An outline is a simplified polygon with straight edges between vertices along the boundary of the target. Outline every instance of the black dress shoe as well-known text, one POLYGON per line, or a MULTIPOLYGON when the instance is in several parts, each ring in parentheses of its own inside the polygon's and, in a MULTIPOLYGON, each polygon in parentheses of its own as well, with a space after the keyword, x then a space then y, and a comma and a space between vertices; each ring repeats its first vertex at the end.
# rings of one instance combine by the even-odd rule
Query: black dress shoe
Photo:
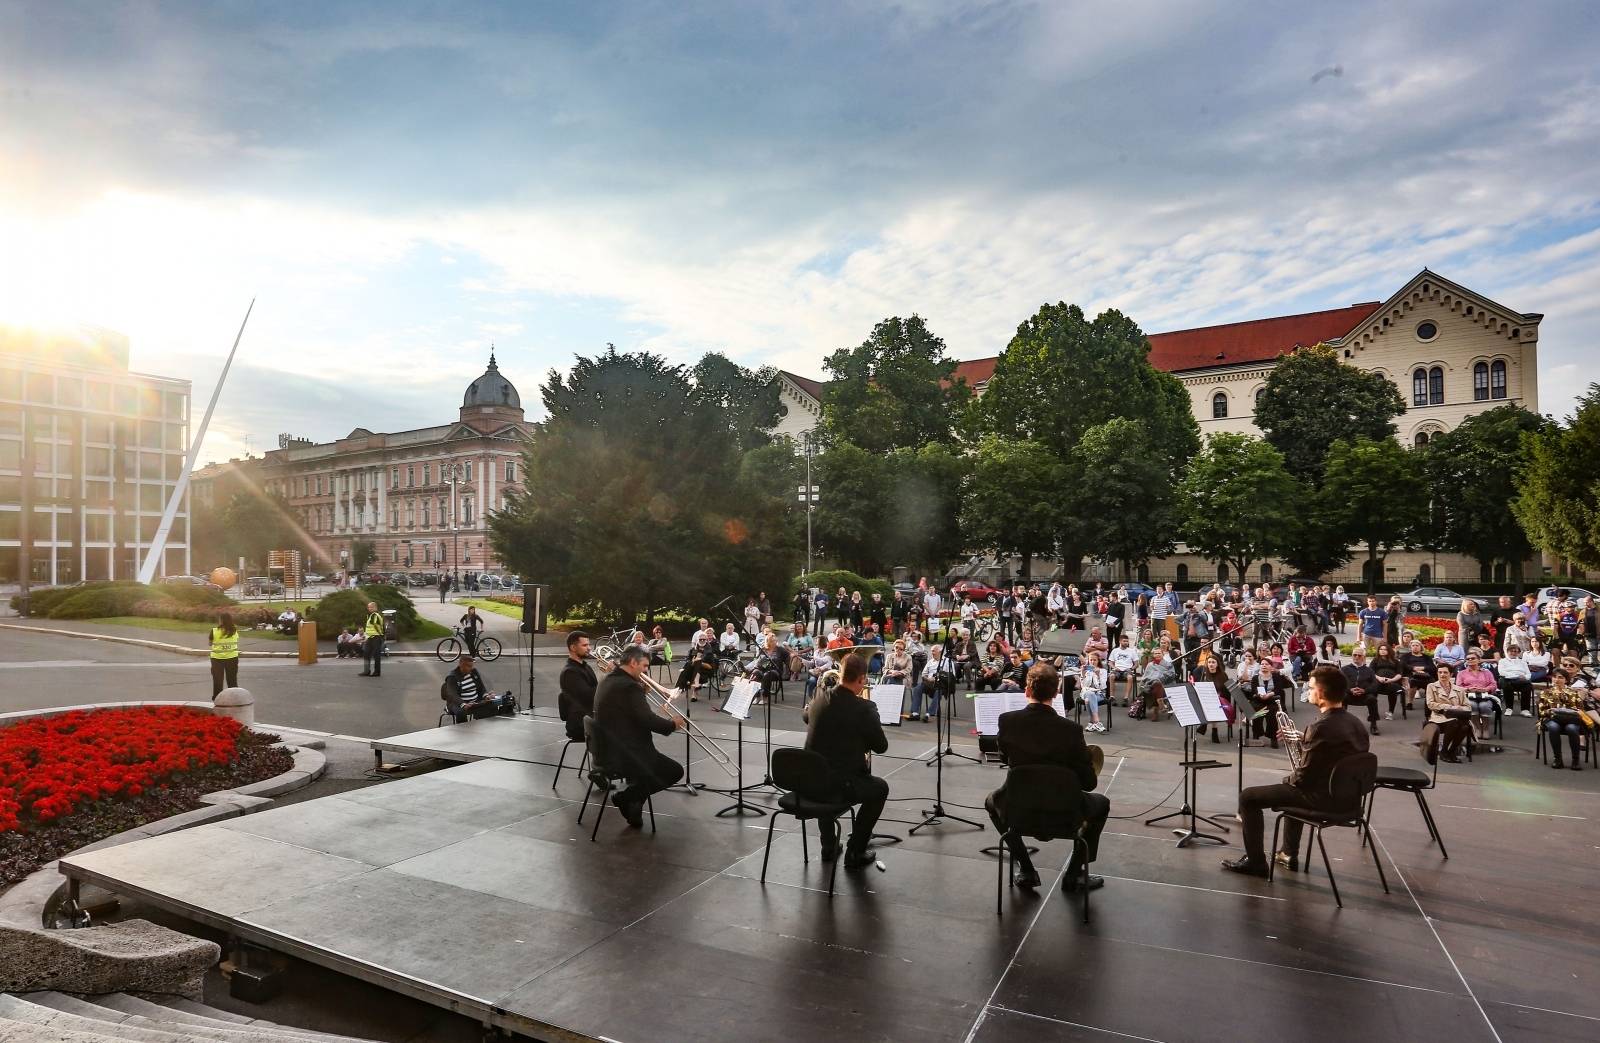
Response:
MULTIPOLYGON (((1067 876, 1063 886, 1066 893, 1077 893, 1084 888, 1084 880, 1080 874, 1073 873, 1067 876)), ((1087 881, 1087 889, 1091 891, 1103 887, 1105 883, 1104 877, 1091 875, 1087 881)))
POLYGON ((874 865, 876 861, 875 849, 869 847, 859 850, 847 848, 844 858, 844 867, 848 870, 860 869, 874 865))
POLYGON ((1262 878, 1266 878, 1268 870, 1265 866, 1253 861, 1247 855, 1234 860, 1225 860, 1220 864, 1226 870, 1244 875, 1262 878))
POLYGON ((370 672, 364 671, 358 676, 367 677, 372 676, 370 672))
POLYGON ((1042 882, 1040 877, 1036 871, 1018 874, 1014 879, 1015 886, 1029 890, 1035 890, 1040 887, 1042 882))
POLYGON ((1297 855, 1284 852, 1279 852, 1274 855, 1274 860, 1277 865, 1290 871, 1299 871, 1299 863, 1297 855))
POLYGON ((1375 722, 1369 722, 1369 733, 1373 735, 1380 735, 1379 725, 1375 722))
POLYGON ((643 827, 643 818, 642 814, 643 802, 631 800, 614 800, 614 804, 622 815, 630 828, 639 829, 643 827))

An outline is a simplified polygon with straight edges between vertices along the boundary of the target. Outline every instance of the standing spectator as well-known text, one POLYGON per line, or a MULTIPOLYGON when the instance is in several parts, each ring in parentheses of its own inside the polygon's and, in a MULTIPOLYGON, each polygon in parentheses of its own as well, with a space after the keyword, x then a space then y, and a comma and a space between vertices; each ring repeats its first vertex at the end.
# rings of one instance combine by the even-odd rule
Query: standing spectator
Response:
POLYGON ((898 636, 903 634, 907 624, 909 606, 909 600, 903 592, 896 590, 890 609, 891 634, 898 636))
POLYGON ((757 599, 757 605, 761 619, 763 623, 772 623, 772 611, 770 599, 765 591, 759 591, 757 599))
POLYGON ((943 600, 935 587, 929 586, 923 596, 923 611, 925 619, 931 621, 938 620, 943 609, 943 600))
POLYGON ((1330 620, 1338 626, 1338 632, 1342 635, 1345 631, 1350 610, 1350 597, 1343 587, 1339 584, 1331 594, 1330 620))
POLYGON ((1469 648, 1476 647, 1478 634, 1483 631, 1484 620, 1479 611, 1476 601, 1467 597, 1462 602, 1456 617, 1459 637, 1463 646, 1469 648))
POLYGON ((1524 625, 1523 618, 1520 613, 1513 612, 1511 619, 1502 633, 1502 647, 1507 649, 1514 644, 1524 650, 1528 649, 1533 635, 1532 631, 1524 625))
POLYGON ((1400 640, 1404 611, 1403 603, 1398 595, 1392 595, 1386 608, 1384 638, 1392 645, 1397 644, 1400 640))
POLYGON ((1016 601, 1014 589, 1007 588, 1002 595, 998 605, 1000 636, 1008 645, 1014 638, 1012 623, 1014 606, 1016 601))
POLYGON ((1495 632, 1495 644, 1500 655, 1504 656, 1507 645, 1507 631, 1517 619, 1517 613, 1509 596, 1502 595, 1497 598, 1497 605, 1490 610, 1488 622, 1495 632))
POLYGON ((761 615, 756 597, 749 597, 743 612, 743 631, 746 639, 752 649, 754 649, 761 629, 761 615))
POLYGON ((848 620, 849 625, 854 632, 859 633, 864 627, 866 618, 865 613, 865 607, 860 590, 852 593, 849 605, 848 620))
POLYGON ((1537 593, 1529 592, 1524 595, 1523 603, 1519 606, 1518 611, 1521 616, 1524 628, 1530 631, 1535 631, 1539 622, 1539 615, 1537 601, 1537 593))
POLYGON ((1359 636, 1361 643, 1373 649, 1385 639, 1385 628, 1387 620, 1387 613, 1378 607, 1377 596, 1367 595, 1365 607, 1358 612, 1359 636))
POLYGON ((820 640, 823 636, 826 624, 827 612, 829 601, 828 595, 819 587, 815 587, 813 601, 814 615, 814 627, 815 637, 820 640))
POLYGON ((845 587, 840 586, 834 597, 834 616, 837 624, 843 625, 849 622, 849 596, 845 587))
POLYGON ((887 607, 883 603, 881 594, 874 591, 868 617, 868 621, 881 633, 886 633, 888 629, 888 618, 887 607))
POLYGON ((1553 637, 1552 645, 1569 655, 1578 656, 1583 654, 1582 623, 1582 616, 1576 604, 1565 590, 1555 592, 1558 598, 1548 605, 1553 637))
POLYGON ((1590 595, 1585 597, 1581 606, 1581 632, 1584 639, 1591 666, 1600 667, 1600 607, 1598 607, 1594 596, 1590 595))
POLYGON ((238 687, 239 638, 231 613, 223 612, 218 615, 217 625, 210 629, 210 667, 212 682, 212 695, 213 703, 224 687, 238 687))
POLYGON ((811 613, 812 599, 812 593, 803 587, 796 594, 793 605, 794 615, 794 621, 809 629, 811 613))

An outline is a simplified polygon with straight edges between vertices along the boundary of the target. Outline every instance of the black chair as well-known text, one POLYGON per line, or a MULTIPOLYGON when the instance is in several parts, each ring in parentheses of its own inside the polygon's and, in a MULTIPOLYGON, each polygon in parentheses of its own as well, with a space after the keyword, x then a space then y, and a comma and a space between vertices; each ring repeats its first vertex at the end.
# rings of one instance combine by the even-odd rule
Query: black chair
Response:
MULTIPOLYGON (((1323 829, 1331 827, 1353 828, 1364 832, 1362 848, 1367 846, 1366 835, 1371 833, 1366 811, 1378 772, 1377 757, 1369 752, 1346 756, 1336 764, 1330 774, 1327 793, 1332 811, 1298 807, 1282 809, 1275 823, 1272 852, 1278 852, 1281 827, 1286 820, 1296 821, 1309 828, 1304 864, 1309 872, 1311 845, 1313 837, 1321 853, 1337 905, 1342 909, 1342 902, 1322 836, 1323 829)), ((1376 846, 1372 845, 1375 862, 1385 893, 1390 891, 1376 846)), ((1276 860, 1275 854, 1268 862, 1268 880, 1273 879, 1276 860)))
POLYGON ((589 762, 589 753, 586 740, 569 738, 564 744, 558 761, 557 768, 552 783, 552 790, 556 790, 569 748, 576 742, 584 745, 585 749, 575 770, 580 776, 584 773, 585 767, 589 762))
MULTIPOLYGON (((764 884, 770 857, 774 825, 778 814, 788 814, 800 822, 804 860, 809 865, 809 851, 805 824, 812 819, 822 823, 834 822, 847 813, 854 819, 853 804, 835 798, 837 791, 830 769, 825 758, 820 753, 796 748, 780 748, 773 751, 771 759, 771 772, 774 784, 782 791, 778 799, 778 807, 770 817, 761 877, 764 884)), ((838 863, 843 855, 838 852, 829 871, 828 894, 833 895, 838 863)))
MULTIPOLYGON (((598 787, 602 793, 599 809, 591 835, 591 842, 596 841, 599 828, 607 806, 611 804, 617 783, 627 780, 627 773, 606 765, 604 746, 599 741, 592 716, 585 716, 583 722, 586 744, 591 766, 588 776, 590 783, 581 806, 578 821, 580 826, 593 791, 598 787)), ((647 798, 646 806, 649 811, 652 834, 657 832, 653 809, 653 798, 647 798)))
MULTIPOLYGON (((1580 728, 1579 763, 1586 760, 1593 766, 1596 762, 1595 729, 1583 726, 1579 718, 1580 728)), ((1536 736, 1536 745, 1534 753, 1546 765, 1549 761, 1548 733, 1544 726, 1544 722, 1536 717, 1534 721, 1536 736)), ((1558 736, 1558 741, 1566 742, 1566 735, 1558 736)))
POLYGON ((1083 896, 1083 923, 1089 923, 1089 864, 1083 831, 1086 819, 1081 785, 1072 770, 1058 765, 1023 765, 1009 768, 1005 785, 1004 817, 1007 828, 998 841, 997 915, 1002 915, 1006 885, 1011 881, 1014 864, 1010 853, 1009 838, 1031 838, 1045 843, 1057 838, 1070 838, 1073 845, 1073 859, 1081 868, 1080 888, 1083 896))
POLYGON ((1432 775, 1412 768, 1379 766, 1366 802, 1366 819, 1370 823, 1377 789, 1387 789, 1411 793, 1415 796, 1426 826, 1433 840, 1439 844, 1442 856, 1448 860, 1448 854, 1424 793, 1437 787, 1437 782, 1440 736, 1436 726, 1425 727, 1423 740, 1418 744, 1424 758, 1432 767, 1432 775))

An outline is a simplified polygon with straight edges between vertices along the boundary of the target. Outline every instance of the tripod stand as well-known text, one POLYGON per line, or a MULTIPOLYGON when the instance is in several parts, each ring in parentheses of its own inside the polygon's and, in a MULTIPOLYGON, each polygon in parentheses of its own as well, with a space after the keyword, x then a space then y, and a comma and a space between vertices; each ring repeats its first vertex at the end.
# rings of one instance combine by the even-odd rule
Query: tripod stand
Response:
POLYGON ((1198 822, 1203 821, 1225 833, 1229 831, 1228 827, 1211 818, 1198 814, 1198 772, 1207 768, 1224 767, 1226 763, 1211 759, 1200 760, 1198 756, 1198 734, 1202 729, 1198 727, 1184 727, 1184 754, 1179 766, 1184 772, 1183 790, 1184 800, 1181 810, 1144 821, 1146 825, 1154 825, 1173 818, 1188 818, 1188 827, 1173 830, 1181 836, 1176 846, 1181 848, 1200 841, 1222 844, 1228 843, 1224 838, 1198 831, 1198 822))
MULTIPOLYGON (((941 823, 945 818, 966 824, 981 830, 985 828, 982 823, 949 813, 942 804, 942 781, 943 761, 944 757, 958 757, 977 763, 979 759, 954 752, 951 737, 951 704, 954 697, 955 682, 953 662, 947 674, 943 672, 943 665, 939 674, 939 689, 945 697, 941 701, 940 709, 942 716, 936 714, 936 751, 939 743, 939 730, 943 728, 945 749, 937 752, 926 764, 936 767, 936 792, 932 808, 923 817, 922 821, 908 830, 908 835, 914 835, 918 830, 941 823)), ((946 650, 951 645, 946 637, 946 650)))
MULTIPOLYGON (((689 730, 686 726, 684 730, 685 751, 684 776, 682 781, 669 788, 682 791, 692 796, 698 796, 701 789, 708 788, 703 784, 692 782, 693 744, 689 730)), ((683 700, 683 715, 686 721, 691 719, 690 701, 686 696, 683 700)))

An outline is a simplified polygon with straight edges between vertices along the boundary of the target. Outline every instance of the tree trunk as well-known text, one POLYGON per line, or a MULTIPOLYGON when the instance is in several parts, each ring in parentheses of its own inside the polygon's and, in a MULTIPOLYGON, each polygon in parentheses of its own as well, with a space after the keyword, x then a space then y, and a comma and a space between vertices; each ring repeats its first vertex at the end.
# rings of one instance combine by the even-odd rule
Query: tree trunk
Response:
POLYGON ((1022 560, 1021 579, 1025 584, 1031 580, 1031 569, 1033 554, 1031 551, 1022 551, 1021 556, 1022 560))
POLYGON ((1081 582, 1083 558, 1081 554, 1075 556, 1064 551, 1060 558, 1064 582, 1071 583, 1081 582))
POLYGON ((1368 542, 1367 588, 1366 593, 1374 596, 1377 592, 1377 586, 1383 566, 1382 561, 1378 554, 1377 544, 1368 542))
POLYGON ((1525 585, 1525 559, 1519 555, 1512 563, 1512 579, 1514 588, 1515 602, 1520 604, 1525 585))

